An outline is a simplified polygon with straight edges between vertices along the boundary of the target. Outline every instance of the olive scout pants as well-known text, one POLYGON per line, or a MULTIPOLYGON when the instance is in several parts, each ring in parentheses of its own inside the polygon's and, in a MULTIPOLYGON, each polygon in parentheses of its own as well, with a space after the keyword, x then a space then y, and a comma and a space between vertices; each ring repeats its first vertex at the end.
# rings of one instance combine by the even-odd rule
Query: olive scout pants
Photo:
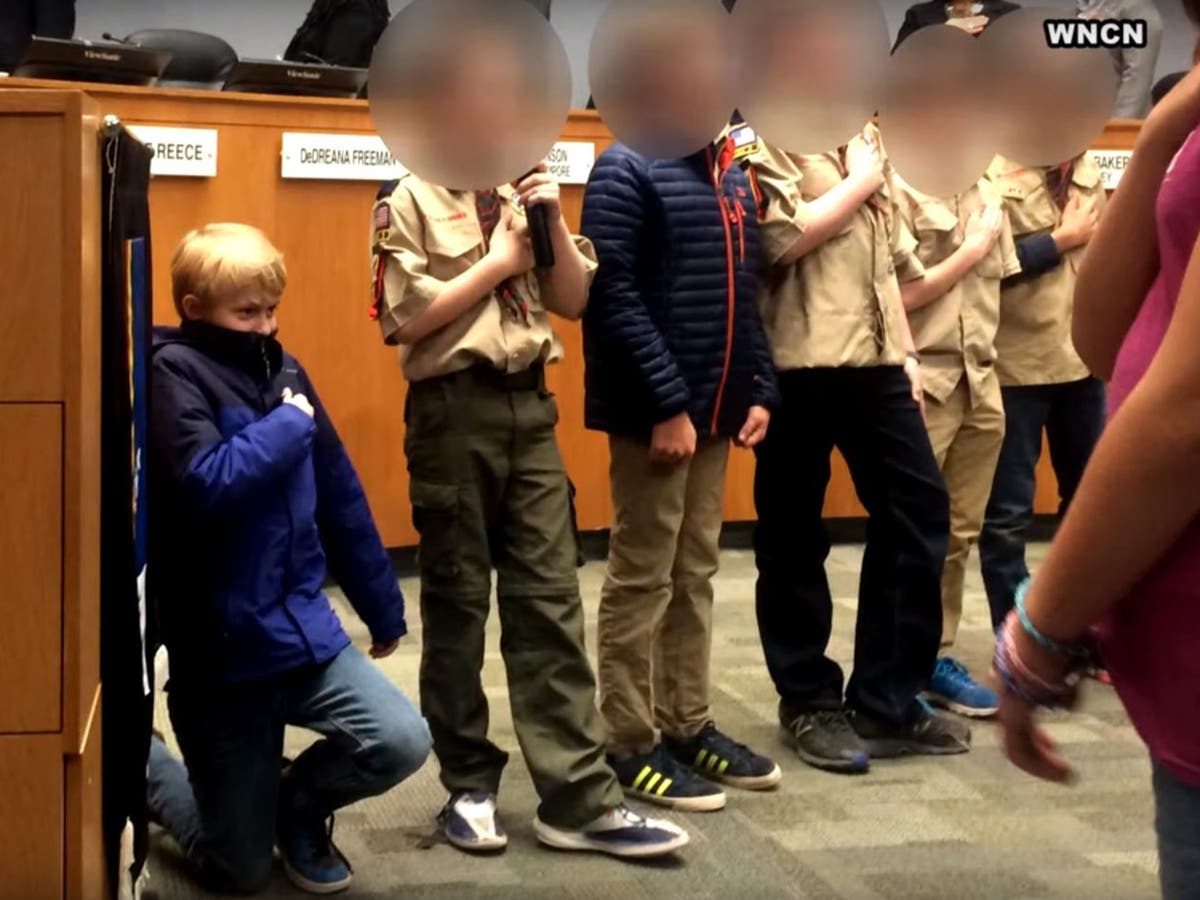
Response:
POLYGON ((942 648, 954 645, 962 615, 966 564, 973 546, 979 538, 1005 431, 1005 418, 999 383, 995 377, 990 378, 981 401, 973 407, 966 376, 943 403, 926 396, 926 425, 937 463, 943 475, 950 501, 950 540, 941 583, 943 617, 942 648))
POLYGON ((709 700, 713 594, 712 579, 718 569, 724 483, 730 445, 725 439, 700 439, 691 460, 670 465, 651 462, 647 442, 613 434, 610 438, 612 499, 614 507, 607 575, 602 591, 598 624, 601 708, 610 732, 610 750, 617 755, 647 753, 656 745, 659 732, 675 738, 693 738, 711 718, 709 700))
POLYGON ((475 367, 453 375, 412 383, 407 398, 405 444, 414 521, 418 533, 423 638, 419 693, 446 789, 497 792, 508 755, 488 739, 489 711, 481 681, 493 567, 496 571, 502 654, 507 671, 511 709, 517 738, 541 802, 539 817, 552 826, 574 829, 624 801, 621 790, 605 761, 605 735, 596 705, 595 679, 586 655, 583 612, 576 573, 577 547, 572 528, 568 482, 554 436, 559 413, 539 368, 509 376, 487 367, 475 367))

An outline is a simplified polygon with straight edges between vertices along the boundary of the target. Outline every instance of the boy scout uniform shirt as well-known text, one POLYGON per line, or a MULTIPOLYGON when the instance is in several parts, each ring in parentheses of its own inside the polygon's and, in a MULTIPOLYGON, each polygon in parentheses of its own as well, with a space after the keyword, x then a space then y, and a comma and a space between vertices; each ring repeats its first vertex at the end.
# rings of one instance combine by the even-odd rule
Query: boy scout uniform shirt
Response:
MULTIPOLYGON (((1011 386, 1068 383, 1086 378, 1091 374, 1075 350, 1072 338, 1073 297, 1078 268, 1087 245, 1065 252, 1060 265, 1038 277, 1017 282, 1002 289, 1000 323, 996 338, 997 370, 1002 385, 1011 386)), ((997 156, 986 173, 1003 197, 1015 241, 1050 232, 1061 224, 1062 213, 1047 187, 1044 169, 1027 167, 997 156)), ((1098 165, 1085 154, 1077 158, 1067 197, 1094 201, 1101 211, 1107 201, 1098 165)))
MULTIPOLYGON (((389 196, 378 201, 374 208, 371 239, 375 306, 385 341, 395 345, 397 330, 428 308, 449 281, 467 271, 486 256, 487 245, 480 225, 474 191, 455 191, 425 182, 410 174, 403 175, 389 196)), ((509 281, 528 308, 528 322, 513 316, 493 292, 443 327, 398 350, 405 379, 411 382, 446 375, 485 363, 504 373, 518 373, 538 364, 550 364, 562 358, 562 346, 551 327, 538 274, 534 269, 509 281)), ((507 184, 497 189, 502 204, 514 212, 516 225, 525 223, 525 213, 515 205, 513 188, 507 184)), ((591 242, 577 235, 574 242, 586 258, 589 286, 597 264, 591 242)))
MULTIPOLYGON (((907 280, 923 275, 912 237, 898 225, 894 172, 885 160, 885 182, 836 235, 795 262, 782 266, 778 263, 803 232, 811 216, 807 205, 843 181, 847 174, 837 151, 796 156, 762 142, 749 158, 762 200, 760 233, 767 272, 760 304, 763 321, 776 366, 783 370, 816 367, 866 367, 903 364, 906 353, 903 337, 905 324, 897 277, 907 280)), ((872 123, 850 142, 850 153, 868 136, 882 149, 879 132, 872 123)))
MULTIPOLYGON (((972 409, 984 400, 987 381, 993 374, 996 355, 994 344, 1000 316, 1000 280, 1021 271, 1010 223, 1005 215, 999 236, 986 256, 944 294, 923 307, 908 314, 916 349, 920 352, 925 393, 944 404, 963 377, 967 378, 972 409)), ((917 243, 916 255, 926 270, 944 262, 962 246, 969 218, 989 203, 1003 206, 997 188, 984 178, 964 193, 950 199, 934 198, 918 191, 898 177, 900 219, 917 243)))

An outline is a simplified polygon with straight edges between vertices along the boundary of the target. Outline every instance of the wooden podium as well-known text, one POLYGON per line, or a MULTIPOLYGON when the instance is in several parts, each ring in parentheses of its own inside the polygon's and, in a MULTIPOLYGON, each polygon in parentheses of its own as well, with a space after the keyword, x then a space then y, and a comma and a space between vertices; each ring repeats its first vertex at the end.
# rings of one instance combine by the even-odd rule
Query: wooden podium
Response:
POLYGON ((0 90, 0 271, 5 275, 0 325, 0 567, 6 589, 0 593, 0 841, 5 857, 2 898, 92 898, 106 895, 100 817, 99 550, 100 219, 99 110, 94 100, 79 91, 55 90, 0 90))

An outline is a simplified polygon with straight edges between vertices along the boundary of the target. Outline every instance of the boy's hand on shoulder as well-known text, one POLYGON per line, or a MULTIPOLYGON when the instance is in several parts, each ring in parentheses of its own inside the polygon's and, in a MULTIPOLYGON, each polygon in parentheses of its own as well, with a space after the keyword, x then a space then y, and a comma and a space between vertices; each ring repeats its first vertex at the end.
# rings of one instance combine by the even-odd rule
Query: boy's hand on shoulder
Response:
POLYGON ((542 205, 546 210, 548 224, 553 226, 561 220, 561 198, 559 184, 555 176, 549 173, 546 163, 542 162, 533 173, 514 185, 519 201, 526 210, 532 205, 542 205))
POLYGON ((535 261, 527 226, 515 224, 511 210, 506 208, 491 237, 487 257, 499 265, 505 278, 518 276, 534 269, 535 261))
POLYGON ((378 660, 386 658, 390 656, 395 652, 399 645, 401 639, 397 639, 384 643, 373 643, 369 651, 371 658, 378 660))
POLYGON ((315 416, 315 411, 305 394, 294 394, 290 388, 284 388, 282 395, 283 403, 294 406, 304 412, 311 418, 315 416))
POLYGON ((652 462, 674 464, 690 459, 695 453, 697 436, 695 429, 687 412, 681 412, 675 416, 654 426, 649 453, 652 462))
POLYGON ((770 411, 764 407, 755 405, 750 408, 744 424, 735 440, 736 445, 750 450, 760 443, 766 436, 770 419, 770 411))

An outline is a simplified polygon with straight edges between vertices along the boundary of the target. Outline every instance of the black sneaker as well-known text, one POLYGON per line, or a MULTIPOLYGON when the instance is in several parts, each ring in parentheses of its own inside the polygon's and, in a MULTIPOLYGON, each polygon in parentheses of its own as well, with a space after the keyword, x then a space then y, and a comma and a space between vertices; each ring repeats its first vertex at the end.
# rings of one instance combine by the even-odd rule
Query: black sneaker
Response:
POLYGON ((747 790, 766 790, 778 785, 782 777, 781 769, 773 760, 755 753, 746 746, 736 742, 718 730, 714 723, 710 722, 692 739, 678 740, 664 737, 664 747, 681 765, 688 766, 705 778, 747 790))
POLYGON ((679 764, 661 744, 648 754, 619 757, 610 756, 608 761, 628 797, 641 800, 661 806, 687 812, 703 812, 720 810, 726 805, 726 796, 720 787, 693 774, 691 770, 679 764))
POLYGON ((870 753, 851 725, 847 712, 843 710, 826 710, 804 713, 790 718, 781 708, 781 717, 785 734, 785 740, 801 760, 814 768, 842 774, 862 774, 869 770, 870 753))
POLYGON ((902 726, 882 722, 858 711, 853 718, 853 726, 866 745, 873 758, 893 758, 908 755, 950 755, 968 752, 971 744, 971 733, 969 727, 961 721, 950 716, 935 712, 924 700, 918 700, 918 713, 914 719, 902 726))

